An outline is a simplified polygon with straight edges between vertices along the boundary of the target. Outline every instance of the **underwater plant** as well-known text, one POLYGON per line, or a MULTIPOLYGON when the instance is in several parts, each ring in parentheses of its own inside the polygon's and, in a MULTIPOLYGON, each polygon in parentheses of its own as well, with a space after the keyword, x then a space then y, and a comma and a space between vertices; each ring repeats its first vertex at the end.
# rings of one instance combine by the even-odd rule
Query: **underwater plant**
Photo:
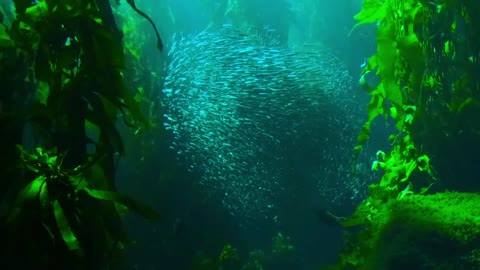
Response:
POLYGON ((340 263, 327 269, 477 269, 479 265, 474 256, 479 247, 477 230, 480 222, 474 209, 478 196, 475 192, 479 190, 476 153, 480 146, 479 125, 473 121, 480 111, 477 100, 479 91, 478 76, 472 76, 480 70, 478 62, 479 52, 477 28, 479 23, 476 13, 480 5, 469 1, 365 0, 361 11, 355 17, 358 21, 357 26, 369 23, 377 23, 377 52, 369 58, 363 70, 359 83, 372 96, 368 108, 368 118, 358 138, 357 153, 361 151, 365 142, 369 139, 371 125, 378 116, 395 121, 397 133, 389 136, 392 147, 389 152, 377 151, 377 159, 372 165, 372 170, 383 170, 381 181, 370 186, 368 198, 358 206, 354 214, 342 222, 345 227, 364 226, 347 240, 340 263), (369 85, 368 76, 377 76, 381 81, 376 85, 369 85), (446 192, 445 189, 452 189, 466 193, 446 192))
POLYGON ((236 269, 243 270, 253 270, 270 269, 272 263, 278 261, 279 258, 289 258, 289 256, 295 248, 291 242, 290 237, 286 236, 280 232, 277 232, 272 238, 272 246, 268 249, 256 249, 249 251, 246 257, 241 256, 240 251, 231 244, 225 244, 217 257, 211 257, 200 252, 192 264, 192 269, 225 269, 232 270, 236 269))
MULTIPOLYGON (((0 30, 0 76, 4 84, 0 97, 0 126, 3 132, 0 173, 0 200, 2 204, 0 223, 3 242, 0 250, 2 263, 24 269, 42 268, 47 269, 113 269, 121 268, 121 255, 131 242, 124 230, 121 217, 127 208, 133 210, 153 221, 158 220, 158 214, 152 209, 116 191, 115 178, 116 159, 124 153, 123 141, 116 127, 117 117, 121 116, 126 125, 135 129, 149 127, 124 79, 125 59, 121 32, 117 29, 109 0, 65 1, 47 0, 43 1, 17 0, 13 1, 15 13, 11 25, 4 25, 0 30)), ((129 4, 143 16, 136 7, 134 1, 130 0, 129 4)), ((162 40, 157 34, 159 49, 162 40)))

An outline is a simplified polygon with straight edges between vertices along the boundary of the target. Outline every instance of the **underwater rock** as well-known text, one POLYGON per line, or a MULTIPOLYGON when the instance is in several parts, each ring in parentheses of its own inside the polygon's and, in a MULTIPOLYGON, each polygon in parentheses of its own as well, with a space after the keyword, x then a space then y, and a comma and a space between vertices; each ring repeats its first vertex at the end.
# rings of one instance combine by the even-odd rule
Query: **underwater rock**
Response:
POLYGON ((393 199, 374 210, 366 211, 360 207, 354 217, 359 219, 361 212, 370 216, 364 215, 366 228, 354 236, 348 244, 349 249, 344 252, 339 265, 326 269, 394 270, 398 269, 427 270, 441 269, 445 270, 480 269, 480 213, 477 208, 480 203, 480 195, 472 193, 445 192, 432 195, 413 195, 398 199, 393 199))

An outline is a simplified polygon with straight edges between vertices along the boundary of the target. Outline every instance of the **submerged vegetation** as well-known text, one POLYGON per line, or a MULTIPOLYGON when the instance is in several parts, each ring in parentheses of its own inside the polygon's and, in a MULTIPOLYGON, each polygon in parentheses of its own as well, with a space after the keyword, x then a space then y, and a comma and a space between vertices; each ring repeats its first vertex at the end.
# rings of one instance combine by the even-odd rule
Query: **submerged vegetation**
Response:
POLYGON ((208 270, 217 269, 240 270, 248 270, 269 269, 282 264, 282 259, 289 258, 294 250, 294 248, 289 237, 285 236, 279 231, 272 239, 272 245, 267 249, 258 249, 250 251, 245 259, 240 255, 238 250, 232 244, 226 244, 217 257, 210 257, 200 252, 197 255, 192 264, 192 270, 208 270))
POLYGON ((478 101, 479 89, 478 73, 480 52, 478 30, 478 17, 479 3, 472 1, 433 1, 365 0, 361 12, 354 17, 358 20, 357 26, 368 23, 377 23, 377 53, 370 57, 360 79, 360 84, 372 95, 368 110, 369 118, 358 139, 357 153, 362 150, 364 143, 370 138, 370 126, 379 115, 396 122, 397 133, 388 137, 393 149, 387 152, 378 151, 376 160, 372 166, 373 170, 383 169, 383 176, 379 183, 370 185, 368 198, 359 206, 354 214, 342 224, 346 227, 364 225, 363 229, 348 239, 340 264, 330 268, 338 269, 479 269, 478 217, 475 208, 479 198, 477 193, 445 193, 447 189, 465 192, 478 192, 478 170, 479 124, 475 120, 480 110, 478 101), (372 85, 372 76, 379 76, 379 84, 372 85))
MULTIPOLYGON (((121 252, 132 242, 126 234, 121 217, 126 210, 130 209, 153 221, 158 219, 158 214, 152 209, 116 191, 115 178, 116 161, 124 152, 123 141, 116 127, 117 116, 121 115, 126 125, 135 129, 146 128, 150 125, 143 115, 124 77, 125 61, 122 32, 118 29, 108 0, 70 1, 47 0, 43 1, 13 0, 15 14, 10 13, 10 4, 2 3, 2 10, 10 20, 0 27, 0 75, 3 85, 0 98, 0 124, 2 132, 1 148, 0 187, 2 247, 0 251, 3 264, 23 269, 43 268, 48 269, 112 269, 121 267, 121 252)), ((128 4, 143 16, 147 16, 136 8, 134 1, 130 0, 128 4)), ((157 32, 159 50, 162 44, 157 32)))

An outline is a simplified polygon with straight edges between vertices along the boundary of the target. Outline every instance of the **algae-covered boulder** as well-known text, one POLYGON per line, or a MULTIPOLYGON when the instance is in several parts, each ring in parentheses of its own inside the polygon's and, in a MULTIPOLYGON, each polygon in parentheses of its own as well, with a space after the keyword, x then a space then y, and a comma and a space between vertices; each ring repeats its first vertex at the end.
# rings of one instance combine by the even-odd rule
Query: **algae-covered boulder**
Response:
MULTIPOLYGON (((347 250, 342 254, 340 263, 335 269, 387 270, 406 269, 412 270, 419 269, 443 270, 480 269, 480 194, 447 192, 433 195, 413 195, 398 199, 393 199, 376 207, 375 211, 366 219, 365 226, 360 232, 354 234, 347 244, 347 250)), ((357 211, 362 211, 360 207, 357 211)))

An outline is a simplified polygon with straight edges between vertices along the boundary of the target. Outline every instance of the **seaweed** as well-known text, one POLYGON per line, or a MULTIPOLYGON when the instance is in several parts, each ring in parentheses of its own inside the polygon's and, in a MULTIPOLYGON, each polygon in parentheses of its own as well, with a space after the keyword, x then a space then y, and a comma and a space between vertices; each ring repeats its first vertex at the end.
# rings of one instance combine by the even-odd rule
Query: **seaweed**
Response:
POLYGON ((0 126, 2 130, 0 161, 0 199, 4 210, 0 215, 0 227, 3 241, 0 252, 3 263, 24 269, 40 268, 47 269, 99 269, 107 266, 111 269, 121 269, 121 255, 131 242, 123 227, 122 216, 127 208, 138 213, 154 223, 159 217, 155 210, 116 190, 115 183, 115 158, 124 154, 123 138, 115 125, 120 115, 127 125, 135 130, 149 126, 124 77, 126 65, 123 45, 108 1, 84 0, 80 1, 74 0, 63 1, 51 0, 40 1, 16 0, 14 4, 16 13, 10 27, 1 24, 0 35, 0 77, 4 86, 0 92, 0 126))

